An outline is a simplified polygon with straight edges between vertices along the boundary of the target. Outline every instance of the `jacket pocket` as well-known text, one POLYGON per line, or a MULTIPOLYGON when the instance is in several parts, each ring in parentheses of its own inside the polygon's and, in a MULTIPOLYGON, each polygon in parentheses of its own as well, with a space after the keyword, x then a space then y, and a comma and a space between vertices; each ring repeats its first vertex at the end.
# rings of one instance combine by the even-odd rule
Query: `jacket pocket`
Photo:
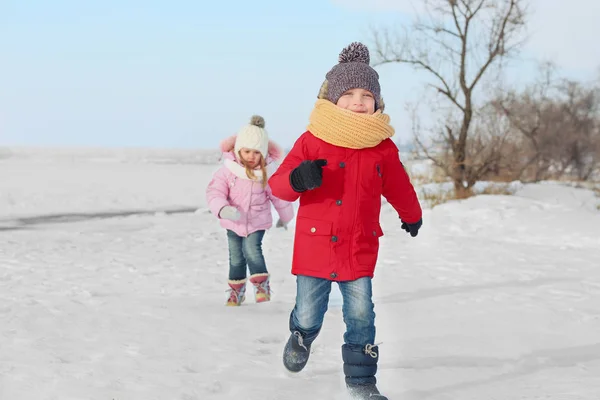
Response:
POLYGON ((296 237, 294 241, 294 260, 298 263, 298 268, 312 270, 321 270, 327 267, 330 263, 332 240, 332 222, 303 217, 298 216, 296 220, 296 237))
POLYGON ((381 196, 383 191, 383 174, 384 172, 382 158, 374 155, 367 155, 363 161, 363 175, 361 178, 361 182, 367 193, 372 193, 373 196, 381 196))
POLYGON ((327 190, 332 196, 340 196, 344 190, 344 183, 346 178, 348 163, 343 155, 337 154, 326 153, 320 154, 319 158, 327 160, 327 165, 323 167, 322 171, 323 173, 323 179, 322 188, 327 190))
POLYGON ((380 225, 377 221, 370 223, 364 223, 360 232, 356 246, 356 250, 354 254, 354 257, 358 265, 360 270, 371 270, 374 268, 377 261, 379 248, 379 238, 384 235, 380 225))
POLYGON ((249 207, 252 212, 257 213, 263 213, 270 210, 271 203, 267 200, 266 196, 259 200, 262 202, 256 203, 251 203, 249 207))
POLYGON ((374 175, 373 194, 376 196, 381 196, 383 192, 383 175, 382 164, 379 160, 375 162, 374 175))

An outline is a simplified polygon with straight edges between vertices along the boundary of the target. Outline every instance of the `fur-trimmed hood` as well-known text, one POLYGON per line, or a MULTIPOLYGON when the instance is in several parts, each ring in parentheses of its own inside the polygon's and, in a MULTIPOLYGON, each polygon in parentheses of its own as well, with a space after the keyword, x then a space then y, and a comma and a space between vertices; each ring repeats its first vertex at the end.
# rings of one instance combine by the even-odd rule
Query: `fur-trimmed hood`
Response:
MULTIPOLYGON (((234 151, 237 135, 233 135, 221 141, 220 146, 224 158, 232 158, 237 161, 237 156, 234 151)), ((282 148, 277 144, 271 140, 269 140, 268 145, 268 153, 265 157, 266 164, 268 164, 279 161, 281 160, 284 154, 282 148)))

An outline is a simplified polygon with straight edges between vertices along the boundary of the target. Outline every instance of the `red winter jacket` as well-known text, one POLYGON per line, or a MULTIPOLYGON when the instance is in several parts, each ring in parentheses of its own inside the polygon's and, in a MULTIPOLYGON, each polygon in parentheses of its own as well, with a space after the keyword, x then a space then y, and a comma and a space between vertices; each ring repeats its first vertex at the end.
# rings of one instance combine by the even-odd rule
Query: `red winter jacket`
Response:
POLYGON ((383 234, 379 221, 382 194, 395 209, 402 220, 408 223, 415 223, 421 219, 422 211, 413 187, 399 157, 398 149, 391 139, 387 139, 375 147, 357 150, 335 146, 321 140, 306 131, 297 141, 269 182, 273 195, 289 202, 301 198, 296 223, 292 268, 293 275, 305 275, 339 281, 354 280, 365 276, 373 277, 379 246, 379 239, 383 234), (323 169, 323 181, 319 188, 298 193, 293 190, 290 184, 290 174, 302 161, 326 158, 327 164, 323 169))

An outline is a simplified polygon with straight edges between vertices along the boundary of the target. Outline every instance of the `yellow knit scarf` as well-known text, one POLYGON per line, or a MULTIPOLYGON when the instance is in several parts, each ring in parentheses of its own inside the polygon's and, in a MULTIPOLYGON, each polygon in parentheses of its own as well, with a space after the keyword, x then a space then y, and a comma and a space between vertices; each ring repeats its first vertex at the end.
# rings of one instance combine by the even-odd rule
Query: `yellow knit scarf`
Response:
POLYGON ((355 149, 360 149, 374 147, 384 140, 393 136, 395 132, 394 128, 389 124, 390 116, 379 111, 371 115, 356 113, 339 107, 327 100, 318 99, 310 116, 308 128, 307 129, 315 136, 328 143, 341 147, 355 149))

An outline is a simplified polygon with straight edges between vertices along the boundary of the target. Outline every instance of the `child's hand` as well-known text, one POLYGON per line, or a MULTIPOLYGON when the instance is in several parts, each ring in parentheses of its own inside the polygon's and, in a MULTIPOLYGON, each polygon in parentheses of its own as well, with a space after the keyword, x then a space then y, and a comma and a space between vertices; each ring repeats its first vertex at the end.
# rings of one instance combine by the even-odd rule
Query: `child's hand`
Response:
POLYGON ((279 219, 276 224, 276 228, 284 228, 285 230, 289 229, 287 227, 287 223, 285 223, 280 219, 279 219))
POLYGON ((225 206, 220 210, 219 215, 220 218, 235 221, 239 220, 241 216, 239 212, 235 207, 231 206, 225 206))
POLYGON ((316 160, 305 160, 296 168, 292 172, 290 176, 290 182, 295 192, 302 192, 315 189, 321 186, 322 182, 322 170, 323 166, 327 165, 327 161, 323 159, 316 160))
POLYGON ((403 221, 402 222, 401 228, 408 232, 412 237, 416 237, 420 228, 422 225, 422 219, 419 220, 419 221, 415 223, 409 224, 403 221))

